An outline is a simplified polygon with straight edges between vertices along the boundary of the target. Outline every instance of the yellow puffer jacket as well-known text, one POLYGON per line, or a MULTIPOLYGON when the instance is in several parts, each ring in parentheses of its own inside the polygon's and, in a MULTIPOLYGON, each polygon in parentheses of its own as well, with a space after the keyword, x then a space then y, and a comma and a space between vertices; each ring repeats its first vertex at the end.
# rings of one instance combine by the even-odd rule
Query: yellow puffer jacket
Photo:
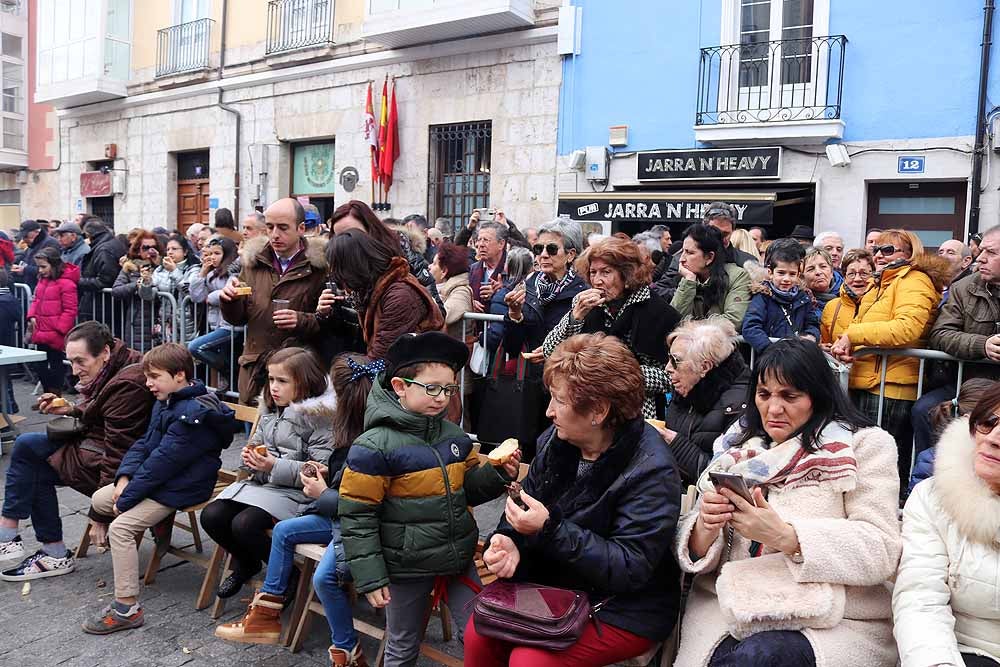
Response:
MULTIPOLYGON (((862 299, 857 313, 846 332, 854 348, 862 347, 902 348, 922 346, 936 317, 941 292, 948 282, 950 271, 948 263, 935 255, 924 254, 914 258, 909 264, 885 270, 881 277, 862 299)), ((916 400, 919 363, 916 358, 889 357, 884 396, 895 399, 916 400)), ((857 357, 851 368, 850 387, 878 394, 882 370, 880 357, 875 356, 857 357)))
POLYGON ((853 297, 849 292, 845 282, 841 288, 838 298, 827 303, 822 313, 821 320, 821 343, 832 344, 840 338, 852 322, 858 311, 858 307, 862 297, 853 297))

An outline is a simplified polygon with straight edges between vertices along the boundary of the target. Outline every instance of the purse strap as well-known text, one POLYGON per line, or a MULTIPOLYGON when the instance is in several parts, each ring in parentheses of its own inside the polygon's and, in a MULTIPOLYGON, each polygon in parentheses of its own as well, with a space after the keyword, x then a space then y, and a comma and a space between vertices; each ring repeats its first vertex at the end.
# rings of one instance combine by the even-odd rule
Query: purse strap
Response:
MULTIPOLYGON (((493 361, 493 367, 491 375, 492 380, 498 381, 500 376, 500 369, 502 366, 502 361, 506 358, 503 344, 501 343, 498 347, 496 354, 493 361)), ((518 382, 523 383, 525 377, 527 361, 518 353, 515 375, 518 382)))

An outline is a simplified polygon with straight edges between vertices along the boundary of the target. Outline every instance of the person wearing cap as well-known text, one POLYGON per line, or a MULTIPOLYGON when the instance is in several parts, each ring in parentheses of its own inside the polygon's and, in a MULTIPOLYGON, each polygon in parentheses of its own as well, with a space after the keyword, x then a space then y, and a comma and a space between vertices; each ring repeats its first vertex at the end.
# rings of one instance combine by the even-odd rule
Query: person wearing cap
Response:
POLYGON ((116 320, 114 311, 119 311, 118 321, 120 324, 120 304, 115 303, 109 295, 103 294, 101 290, 112 288, 120 271, 120 259, 127 254, 127 248, 98 217, 90 217, 83 225, 83 233, 89 240, 89 253, 82 258, 81 275, 78 287, 79 295, 79 321, 96 320, 111 327, 116 320))
POLYGON ((28 219, 22 222, 20 227, 21 239, 27 247, 20 264, 14 265, 11 270, 14 276, 15 282, 25 282, 34 291, 38 278, 37 267, 34 261, 35 256, 42 248, 53 247, 61 252, 61 248, 58 242, 49 236, 48 232, 37 221, 28 219))
POLYGON ((313 237, 321 237, 324 231, 321 224, 321 216, 318 208, 315 205, 307 204, 302 206, 305 212, 305 232, 303 236, 308 238, 313 237))
POLYGON ((814 237, 812 229, 806 225, 796 225, 789 236, 797 241, 806 248, 813 245, 814 241, 814 237))
POLYGON ((84 238, 82 229, 75 222, 63 222, 53 233, 61 248, 61 258, 64 264, 71 264, 81 267, 84 258, 92 251, 84 238))
POLYGON ((386 368, 377 377, 367 401, 364 432, 350 448, 340 488, 338 512, 346 557, 356 588, 375 608, 387 608, 385 667, 415 664, 437 578, 447 579, 447 594, 443 596, 461 632, 469 616, 469 604, 480 582, 473 563, 479 532, 470 508, 497 498, 518 475, 520 455, 516 451, 503 466, 480 465, 471 439, 460 427, 443 419, 451 397, 461 390, 455 376, 468 360, 468 347, 441 331, 401 335, 385 354, 386 368))

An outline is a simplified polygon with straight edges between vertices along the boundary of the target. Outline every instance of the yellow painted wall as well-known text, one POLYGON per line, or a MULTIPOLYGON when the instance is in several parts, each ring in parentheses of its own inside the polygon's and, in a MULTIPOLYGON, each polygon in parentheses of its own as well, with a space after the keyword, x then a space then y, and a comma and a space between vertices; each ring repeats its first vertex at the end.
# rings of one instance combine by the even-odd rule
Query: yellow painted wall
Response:
POLYGON ((335 25, 359 23, 363 22, 364 16, 364 9, 368 0, 338 0, 335 9, 335 25))
MULTIPOLYGON (((229 11, 227 33, 227 52, 231 48, 243 46, 249 46, 266 41, 267 35, 267 26, 268 4, 267 0, 229 0, 229 11)), ((215 0, 215 5, 221 5, 221 0, 215 0)), ((217 46, 213 48, 217 50, 217 46)))
POLYGON ((133 72, 147 68, 155 67, 157 55, 157 31, 172 24, 172 0, 141 0, 141 2, 133 2, 133 26, 131 56, 133 72))

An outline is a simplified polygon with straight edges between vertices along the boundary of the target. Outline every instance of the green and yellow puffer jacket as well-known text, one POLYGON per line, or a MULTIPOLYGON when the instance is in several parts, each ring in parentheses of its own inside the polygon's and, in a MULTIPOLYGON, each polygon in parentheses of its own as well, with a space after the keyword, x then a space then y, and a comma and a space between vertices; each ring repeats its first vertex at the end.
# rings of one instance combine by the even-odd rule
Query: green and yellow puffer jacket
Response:
POLYGON ((457 426, 443 419, 443 414, 431 418, 405 410, 393 394, 383 388, 381 375, 369 394, 365 418, 365 432, 351 445, 340 488, 339 514, 345 552, 357 592, 368 593, 395 581, 464 573, 472 561, 479 533, 470 508, 501 496, 508 480, 502 470, 488 466, 479 467, 472 440, 457 426))

